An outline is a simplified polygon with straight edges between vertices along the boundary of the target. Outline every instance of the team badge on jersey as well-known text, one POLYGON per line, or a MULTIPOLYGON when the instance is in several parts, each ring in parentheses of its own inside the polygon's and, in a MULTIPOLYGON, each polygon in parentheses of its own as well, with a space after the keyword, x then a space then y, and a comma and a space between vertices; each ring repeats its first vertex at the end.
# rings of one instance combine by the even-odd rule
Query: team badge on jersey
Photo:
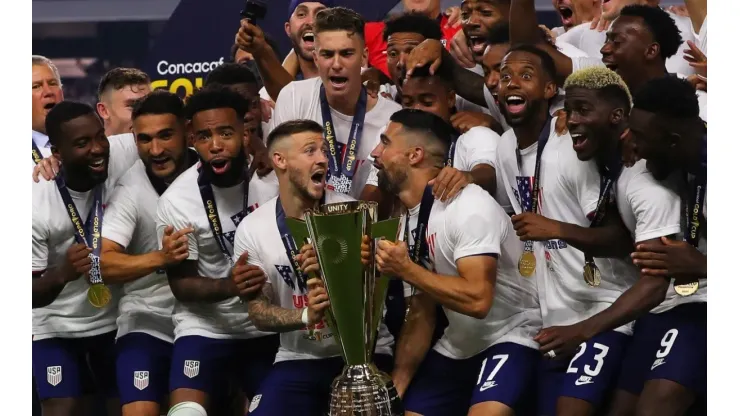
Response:
POLYGON ((148 387, 149 383, 149 371, 134 371, 134 386, 141 391, 148 387))
POLYGON ((261 400, 262 395, 260 394, 257 395, 256 394, 250 404, 249 408, 249 412, 253 412, 258 407, 261 400))
POLYGON ((53 386, 57 386, 62 380, 62 366, 48 366, 47 369, 47 382, 53 386))
POLYGON ((184 375, 188 377, 188 378, 192 378, 196 377, 199 373, 199 369, 200 363, 199 361, 191 360, 185 360, 184 365, 184 375))

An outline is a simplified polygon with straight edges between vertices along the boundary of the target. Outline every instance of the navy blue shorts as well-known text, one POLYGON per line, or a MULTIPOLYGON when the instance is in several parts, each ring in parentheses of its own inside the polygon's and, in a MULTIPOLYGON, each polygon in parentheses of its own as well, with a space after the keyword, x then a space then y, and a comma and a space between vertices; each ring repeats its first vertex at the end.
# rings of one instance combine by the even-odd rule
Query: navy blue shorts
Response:
POLYGON ((598 335, 581 344, 571 360, 554 360, 543 358, 539 382, 539 407, 538 414, 543 415, 555 415, 558 397, 570 397, 580 399, 590 403, 597 409, 601 409, 610 397, 610 393, 616 386, 623 359, 631 337, 616 331, 609 331, 598 335))
POLYGON ((700 397, 706 397, 707 357, 707 304, 703 302, 680 305, 670 310, 657 314, 647 314, 638 320, 632 342, 625 358, 619 382, 619 388, 636 395, 640 394, 646 380, 663 379, 673 381, 693 391, 700 397))
POLYGON ((173 348, 172 344, 144 333, 133 332, 120 337, 116 342, 117 355, 116 364, 117 383, 122 405, 139 401, 155 402, 159 403, 169 392, 169 374, 173 348))
POLYGON ((536 413, 536 381, 541 355, 538 350, 517 344, 508 342, 492 346, 485 352, 478 376, 477 383, 472 394, 470 406, 485 402, 497 402, 502 403, 515 410, 518 416, 536 413))
POLYGON ((170 373, 170 391, 182 388, 199 390, 217 398, 228 394, 230 386, 237 384, 249 399, 253 396, 257 389, 272 367, 279 343, 278 334, 249 339, 213 339, 200 336, 187 336, 177 339, 174 344, 170 373))
POLYGON ((481 367, 482 360, 486 357, 486 351, 468 359, 460 360, 452 359, 442 355, 434 350, 430 350, 420 365, 404 396, 404 405, 406 410, 428 416, 444 416, 465 415, 470 407, 471 399, 481 367))
MULTIPOLYGON (((344 364, 341 356, 323 359, 281 361, 274 364, 272 369, 260 387, 257 395, 252 399, 249 409, 249 416, 290 416, 299 414, 303 416, 322 416, 327 415, 332 382, 342 371, 344 364)), ((392 357, 388 355, 375 355, 374 362, 379 369, 388 374, 392 371, 393 361, 392 357)))
POLYGON ((33 373, 38 394, 40 400, 55 398, 76 398, 96 394, 107 397, 117 397, 115 370, 115 331, 91 337, 79 338, 54 338, 32 341, 33 373))

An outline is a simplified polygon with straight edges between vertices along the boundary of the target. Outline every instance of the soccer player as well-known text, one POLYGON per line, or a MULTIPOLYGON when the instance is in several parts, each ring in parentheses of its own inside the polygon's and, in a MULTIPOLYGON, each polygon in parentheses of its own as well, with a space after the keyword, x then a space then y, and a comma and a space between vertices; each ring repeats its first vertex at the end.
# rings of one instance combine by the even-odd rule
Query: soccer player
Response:
POLYGON ((102 78, 98 88, 98 97, 97 110, 104 123, 107 136, 131 132, 132 124, 131 112, 136 101, 149 93, 151 89, 149 76, 140 70, 132 68, 114 68, 106 73, 102 78))
POLYGON ((59 177, 52 181, 42 180, 33 184, 32 240, 33 372, 44 415, 83 415, 94 393, 111 399, 107 402, 109 414, 120 414, 115 381, 115 355, 114 344, 118 301, 117 290, 103 285, 99 261, 101 244, 100 237, 101 227, 104 223, 104 208, 118 180, 136 160, 136 149, 130 135, 106 138, 102 123, 92 107, 80 103, 63 101, 53 107, 46 117, 44 130, 48 133, 53 155, 60 161, 62 167, 59 177))
POLYGON ((601 12, 600 8, 601 4, 600 0, 552 0, 554 8, 560 16, 562 27, 554 28, 550 30, 558 36, 561 35, 574 27, 584 23, 591 23, 594 18, 600 16, 601 12))
POLYGON ((64 99, 61 81, 58 70, 54 64, 48 58, 38 55, 32 55, 32 162, 34 166, 38 161, 51 155, 51 144, 46 133, 45 122, 46 117, 52 107, 64 99))
POLYGON ((470 415, 510 415, 524 410, 527 404, 527 392, 534 390, 534 377, 540 358, 533 337, 541 324, 535 281, 517 276, 516 265, 521 249, 508 216, 489 194, 476 185, 468 185, 454 198, 445 202, 434 199, 429 181, 437 176, 450 144, 450 126, 435 114, 405 108, 391 117, 391 121, 373 155, 380 171, 379 178, 381 186, 399 197, 407 211, 402 220, 405 225, 403 242, 380 241, 377 246, 376 265, 380 271, 397 276, 411 286, 405 296, 411 296, 410 308, 398 342, 393 380, 405 403, 407 415, 464 415, 470 408, 470 415), (442 304, 449 323, 442 338, 430 349, 430 342, 435 323, 435 303, 442 304))
POLYGON ((183 103, 177 95, 163 91, 155 91, 136 104, 132 112, 133 127, 140 159, 122 178, 108 202, 103 230, 101 269, 105 283, 123 285, 123 295, 119 301, 116 370, 123 415, 160 416, 160 401, 167 396, 174 327, 172 320, 174 298, 163 269, 184 259, 187 253, 177 256, 158 249, 155 219, 158 198, 177 177, 198 160, 197 153, 187 149, 183 103))
POLYGON ((371 164, 365 162, 376 143, 379 132, 387 123, 391 114, 399 110, 399 105, 381 96, 369 96, 361 81, 361 69, 367 60, 367 50, 364 43, 363 34, 364 23, 360 14, 345 8, 337 7, 317 12, 314 28, 316 38, 314 52, 320 78, 294 82, 285 87, 278 98, 271 123, 276 126, 286 121, 301 119, 314 120, 323 126, 330 153, 327 186, 331 189, 357 198, 364 188, 371 164))
MULTIPOLYGON (((327 413, 332 380, 341 372, 343 364, 338 343, 322 319, 329 304, 325 289, 318 278, 307 280, 308 273, 317 271, 316 258, 310 246, 294 241, 285 222, 286 217, 301 218, 304 211, 325 203, 353 201, 349 196, 325 189, 328 162, 322 127, 318 123, 308 120, 296 120, 284 123, 272 131, 268 139, 268 146, 278 177, 280 189, 279 197, 272 199, 246 218, 238 227, 235 239, 234 259, 237 264, 233 271, 234 276, 241 274, 241 267, 247 263, 259 267, 269 278, 260 293, 247 302, 251 320, 259 330, 281 333, 281 344, 269 375, 262 384, 249 409, 250 415, 293 415, 298 408, 303 415, 318 415, 327 413), (294 262, 292 253, 298 255, 294 262)), ((387 373, 392 369, 391 347, 393 342, 385 326, 381 324, 374 362, 387 373)))
MULTIPOLYGON (((228 89, 207 88, 191 95, 185 107, 185 118, 191 121, 189 129, 200 161, 180 175, 159 199, 156 219, 158 239, 163 240, 160 248, 169 251, 187 250, 187 259, 167 268, 167 276, 176 301, 173 315, 175 335, 170 376, 170 403, 174 406, 171 413, 177 415, 176 407, 199 406, 214 414, 224 414, 218 410, 231 382, 236 383, 247 397, 251 397, 274 360, 278 339, 255 329, 248 316, 246 304, 240 302, 236 285, 229 279, 234 234, 237 226, 248 213, 277 194, 277 189, 267 193, 263 188, 258 192, 246 169, 247 158, 243 144, 244 126, 243 119, 248 105, 239 94, 228 89), (185 239, 169 236, 170 226, 177 230, 192 229, 185 239)), ((262 281, 254 281, 250 290, 257 291, 262 281)))
MULTIPOLYGON (((488 33, 500 25, 505 24, 509 21, 510 7, 510 0, 463 0, 461 4, 461 14, 463 22, 463 32, 474 61, 480 69, 480 64, 488 44, 488 33)), ((480 74, 482 70, 475 70, 480 74)))
MULTIPOLYGON (((517 234, 524 243, 525 254, 520 260, 520 275, 533 276, 537 283, 544 327, 569 325, 586 319, 611 305, 632 283, 628 276, 621 276, 616 260, 593 258, 626 256, 632 249, 632 240, 612 209, 593 221, 600 194, 600 175, 595 162, 582 162, 578 160, 570 134, 558 134, 548 111, 549 101, 556 94, 555 65, 549 54, 534 46, 523 45, 512 48, 502 61, 499 88, 499 99, 512 129, 504 133, 497 149, 496 173, 501 177, 516 215, 512 219, 517 234), (599 270, 588 275, 586 267, 599 270)), ((589 414, 599 411, 609 388, 616 378, 625 348, 631 336, 631 325, 625 325, 587 339, 570 362, 553 350, 543 351, 548 358, 561 358, 546 362, 546 370, 541 378, 542 392, 540 414, 554 415, 557 402, 558 414, 589 414)))
POLYGON ((668 178, 678 179, 677 191, 681 198, 681 222, 683 241, 676 242, 665 238, 660 241, 648 241, 638 244, 636 252, 632 254, 635 265, 641 269, 642 279, 657 287, 652 303, 635 312, 643 312, 653 306, 657 306, 638 321, 619 384, 619 402, 627 405, 626 412, 632 412, 638 395, 637 414, 665 415, 684 414, 693 404, 706 406, 707 348, 707 271, 706 134, 706 126, 699 116, 699 107, 691 86, 688 82, 672 77, 664 77, 647 83, 634 97, 634 107, 628 124, 640 157, 645 159, 647 168, 658 181, 668 178))

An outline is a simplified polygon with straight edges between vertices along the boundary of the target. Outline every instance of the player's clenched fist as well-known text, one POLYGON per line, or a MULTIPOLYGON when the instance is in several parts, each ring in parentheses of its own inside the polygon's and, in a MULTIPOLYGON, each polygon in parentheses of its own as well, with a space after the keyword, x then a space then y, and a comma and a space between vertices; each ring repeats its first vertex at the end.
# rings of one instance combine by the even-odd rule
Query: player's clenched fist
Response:
POLYGON ((265 272, 260 267, 253 265, 247 264, 248 254, 246 251, 241 254, 231 272, 231 278, 236 287, 238 297, 249 297, 259 292, 266 280, 265 272))
POLYGON ((308 326, 315 325, 322 321, 326 310, 330 305, 328 294, 321 279, 315 277, 308 280, 307 284, 308 288, 307 299, 308 297, 308 326))
POLYGON ((69 282, 75 280, 84 274, 90 271, 92 262, 89 256, 92 250, 84 244, 74 243, 67 251, 64 278, 65 276, 65 282, 69 282))
POLYGON ((371 240, 369 236, 363 235, 361 243, 361 261, 364 266, 370 265, 372 257, 372 251, 371 240))
POLYGON ((172 226, 167 226, 164 231, 162 241, 162 250, 161 250, 165 257, 165 264, 169 266, 179 263, 188 258, 188 234, 190 234, 194 231, 192 227, 187 227, 175 232, 174 227, 172 226))
POLYGON ((296 258, 300 265, 301 270, 304 274, 311 275, 318 275, 320 270, 316 253, 312 245, 310 244, 304 244, 301 248, 299 253, 296 258))
POLYGON ((395 243, 387 240, 380 240, 377 244, 375 260, 377 269, 382 273, 398 276, 402 276, 412 262, 408 254, 408 249, 406 243, 401 241, 395 243))

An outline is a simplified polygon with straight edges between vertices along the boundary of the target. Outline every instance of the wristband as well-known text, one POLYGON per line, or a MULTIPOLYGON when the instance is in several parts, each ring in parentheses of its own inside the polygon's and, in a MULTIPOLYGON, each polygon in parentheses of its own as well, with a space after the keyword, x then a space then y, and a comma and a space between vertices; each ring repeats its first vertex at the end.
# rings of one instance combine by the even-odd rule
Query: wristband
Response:
POLYGON ((302 312, 301 320, 304 325, 308 325, 309 321, 308 320, 308 309, 309 308, 305 307, 302 312))

